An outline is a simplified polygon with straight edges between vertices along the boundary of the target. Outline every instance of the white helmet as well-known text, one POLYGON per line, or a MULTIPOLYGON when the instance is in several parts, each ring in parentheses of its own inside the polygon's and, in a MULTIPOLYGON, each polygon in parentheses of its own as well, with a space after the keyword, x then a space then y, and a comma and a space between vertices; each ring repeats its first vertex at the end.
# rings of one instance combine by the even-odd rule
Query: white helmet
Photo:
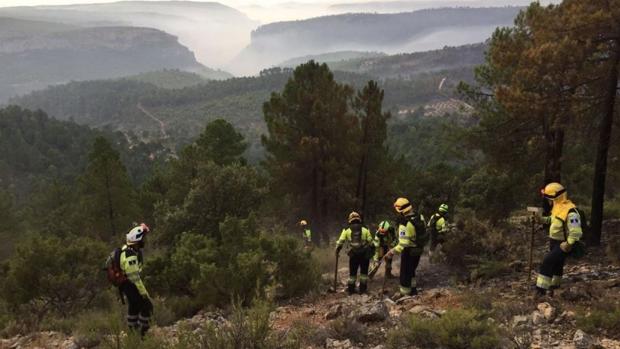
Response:
POLYGON ((146 224, 142 223, 141 224, 137 226, 130 230, 128 234, 126 236, 126 241, 128 245, 138 244, 139 243, 143 241, 145 235, 151 230, 149 228, 146 224))

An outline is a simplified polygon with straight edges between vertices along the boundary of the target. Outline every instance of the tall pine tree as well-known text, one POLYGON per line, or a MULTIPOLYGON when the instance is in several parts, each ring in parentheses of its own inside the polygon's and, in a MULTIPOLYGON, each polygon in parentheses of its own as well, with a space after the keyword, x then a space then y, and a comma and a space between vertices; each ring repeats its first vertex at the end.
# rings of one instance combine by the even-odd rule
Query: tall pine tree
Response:
POLYGON ((85 227, 83 228, 104 238, 116 238, 118 234, 126 231, 134 220, 138 220, 138 207, 136 201, 136 194, 125 168, 120 159, 119 154, 105 138, 99 137, 94 140, 92 150, 89 155, 89 164, 80 179, 80 193, 85 227))

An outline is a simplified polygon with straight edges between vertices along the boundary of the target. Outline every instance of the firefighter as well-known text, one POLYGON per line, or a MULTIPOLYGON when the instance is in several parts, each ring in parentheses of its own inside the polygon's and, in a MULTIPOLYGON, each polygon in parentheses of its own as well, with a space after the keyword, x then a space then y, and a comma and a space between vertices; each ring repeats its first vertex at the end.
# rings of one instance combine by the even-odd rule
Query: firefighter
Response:
POLYGON ((536 217, 540 224, 541 223, 549 226, 549 236, 550 240, 549 251, 544 258, 542 262, 536 284, 536 296, 544 296, 548 291, 560 287, 565 259, 572 251, 575 244, 582 238, 582 219, 576 205, 568 199, 566 189, 559 183, 554 182, 545 186, 541 193, 549 202, 552 206, 550 216, 536 217))
POLYGON ((431 216, 429 220, 427 228, 429 229, 431 240, 430 251, 432 252, 436 249, 437 245, 442 244, 445 240, 445 235, 448 230, 448 226, 446 220, 446 216, 448 212, 448 205, 444 203, 440 205, 436 213, 431 216))
POLYGON ((139 332, 143 337, 149 329, 149 323, 153 308, 152 302, 140 275, 143 265, 143 257, 142 252, 145 242, 145 237, 149 230, 148 226, 143 223, 130 230, 126 237, 126 244, 122 247, 120 255, 120 268, 126 276, 127 280, 120 285, 120 290, 124 295, 128 302, 127 322, 130 329, 139 332))
POLYGON ((306 247, 310 247, 312 243, 312 233, 310 228, 306 220, 302 220, 298 223, 301 228, 302 232, 302 238, 304 242, 304 246, 306 247))
MULTIPOLYGON (((395 246, 397 241, 394 227, 390 225, 388 221, 382 221, 379 225, 376 233, 374 239, 375 253, 373 257, 373 262, 378 263, 389 250, 395 246)), ((386 259, 386 277, 393 278, 392 272, 392 258, 388 258, 390 259, 386 259)))
POLYGON ((392 258, 395 253, 401 254, 400 280, 400 286, 399 291, 392 297, 395 299, 418 294, 415 276, 418 265, 427 239, 426 230, 426 224, 422 215, 416 212, 407 198, 398 198, 394 204, 394 208, 398 216, 397 220, 398 228, 398 244, 393 248, 384 256, 384 261, 392 258))
POLYGON ((350 212, 348 219, 348 227, 343 229, 337 242, 336 252, 337 256, 346 242, 349 248, 348 252, 349 258, 349 278, 347 284, 347 290, 350 295, 355 293, 358 271, 359 269, 359 294, 367 292, 368 273, 370 260, 373 247, 373 241, 370 231, 362 225, 362 221, 360 215, 356 212, 350 212))

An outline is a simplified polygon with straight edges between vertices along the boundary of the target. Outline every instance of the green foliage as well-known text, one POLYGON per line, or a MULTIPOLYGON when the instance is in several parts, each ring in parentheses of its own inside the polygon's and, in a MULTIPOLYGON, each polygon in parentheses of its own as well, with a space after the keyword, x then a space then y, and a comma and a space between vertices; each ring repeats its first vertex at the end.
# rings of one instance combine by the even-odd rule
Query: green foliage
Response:
POLYGON ((494 348, 500 347, 500 337, 498 328, 492 323, 482 317, 475 310, 454 309, 447 312, 439 318, 433 319, 427 319, 415 314, 410 316, 404 320, 400 328, 391 330, 388 334, 388 343, 390 348, 401 348, 411 346, 430 348, 464 349, 469 348, 475 349, 494 348))
POLYGON ((181 89, 181 88, 194 86, 205 83, 208 81, 198 74, 174 69, 164 69, 164 70, 148 72, 143 73, 128 77, 126 79, 134 80, 154 85, 161 88, 168 89, 181 89))
POLYGON ((496 277, 508 271, 508 264, 514 256, 523 256, 525 252, 524 236, 516 236, 512 231, 516 228, 508 226, 498 226, 482 220, 477 219, 472 211, 463 211, 457 223, 457 228, 449 231, 442 249, 446 256, 447 264, 468 267, 472 272, 472 279, 496 277))
POLYGON ((104 276, 99 271, 107 253, 107 246, 99 241, 84 237, 71 236, 64 239, 34 235, 18 244, 12 258, 7 261, 2 276, 2 284, 0 291, 11 312, 16 315, 15 319, 35 326, 46 316, 50 314, 58 314, 64 316, 69 316, 77 313, 85 308, 94 306, 101 295, 101 289, 107 285, 104 276))
POLYGON ((199 137, 196 142, 197 147, 201 150, 201 156, 205 159, 212 161, 218 165, 226 165, 234 163, 243 163, 245 162, 242 156, 248 145, 244 141, 244 136, 237 132, 230 123, 222 119, 217 119, 208 123, 203 133, 199 137))
POLYGON ((150 285, 164 293, 178 296, 184 294, 196 299, 202 305, 222 305, 228 303, 233 296, 244 301, 248 301, 258 294, 264 295, 269 286, 274 287, 278 296, 285 297, 300 296, 317 288, 320 275, 316 263, 309 254, 305 253, 297 240, 287 236, 260 233, 253 218, 242 220, 229 218, 220 225, 222 236, 221 241, 203 234, 191 233, 182 234, 169 255, 163 255, 149 262, 146 269, 147 281, 150 285))
POLYGON ((89 163, 85 172, 80 179, 80 188, 81 202, 87 230, 95 233, 102 237, 116 238, 117 234, 126 230, 137 217, 136 194, 131 184, 125 168, 120 160, 120 155, 104 137, 95 138, 92 150, 89 156, 89 163))
POLYGON ((178 343, 169 347, 178 348, 233 349, 241 348, 256 349, 281 348, 282 347, 275 337, 270 324, 269 317, 273 307, 270 303, 259 300, 253 303, 251 307, 247 308, 242 307, 238 304, 233 305, 232 313, 228 322, 221 325, 210 324, 208 323, 196 331, 192 331, 182 330, 178 343))
POLYGON ((583 311, 578 313, 576 319, 578 328, 579 328, 588 333, 599 333, 602 331, 606 331, 610 334, 617 334, 620 330, 620 308, 617 304, 610 307, 610 304, 605 303, 605 304, 590 310, 591 311, 583 311))

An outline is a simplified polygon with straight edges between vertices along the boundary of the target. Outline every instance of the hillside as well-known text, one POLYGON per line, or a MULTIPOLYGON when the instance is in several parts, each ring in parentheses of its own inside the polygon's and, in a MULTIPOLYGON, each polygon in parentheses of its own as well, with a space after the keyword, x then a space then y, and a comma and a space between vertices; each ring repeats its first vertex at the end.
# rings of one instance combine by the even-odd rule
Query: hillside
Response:
MULTIPOLYGON (((40 31, 28 26, 30 22, 24 22, 23 26, 27 30, 18 32, 13 30, 12 34, 4 33, 4 38, 0 43, 0 86, 4 86, 0 92, 0 103, 17 94, 22 94, 51 85, 77 80, 83 80, 119 77, 162 69, 199 70, 203 67, 196 61, 193 53, 179 43, 174 36, 155 29, 122 27, 74 28, 59 28, 53 23, 46 28, 42 22, 38 22, 40 31)), ((10 24, 14 29, 19 27, 10 24)))
POLYGON ((473 68, 484 63, 484 52, 487 47, 483 44, 474 44, 455 47, 446 47, 439 50, 384 56, 361 58, 356 58, 347 60, 328 62, 331 69, 336 70, 353 72, 363 74, 367 74, 380 79, 406 77, 410 78, 425 74, 449 70, 459 70, 464 68, 469 69, 472 73, 473 78, 473 68))
POLYGON ((284 67, 293 68, 310 60, 313 60, 322 63, 331 63, 343 61, 356 60, 364 60, 386 56, 386 54, 378 52, 370 52, 348 51, 337 51, 339 52, 334 52, 312 55, 307 55, 302 57, 298 57, 287 60, 277 65, 277 66, 284 67))
POLYGON ((393 14, 347 14, 321 17, 304 20, 274 23, 262 26, 252 32, 251 44, 236 57, 231 65, 243 68, 247 72, 255 71, 298 56, 339 51, 377 51, 392 54, 406 52, 415 52, 438 49, 447 46, 454 46, 480 42, 489 38, 495 27, 511 25, 520 8, 515 7, 503 8, 445 8, 393 14))
MULTIPOLYGON (((473 0, 459 1, 449 0, 427 1, 410 0, 384 1, 380 1, 354 2, 350 2, 330 5, 329 11, 344 13, 372 12, 383 13, 393 13, 413 11, 423 9, 453 7, 493 7, 516 6, 526 6, 530 4, 531 0, 473 0)), ((544 0, 539 2, 544 5, 551 3, 556 3, 559 1, 548 0, 544 0)))
POLYGON ((249 19, 246 15, 232 8, 216 2, 178 1, 120 1, 112 3, 66 5, 58 6, 44 6, 12 7, 0 8, 0 16, 29 20, 44 21, 82 26, 125 26, 154 28, 171 34, 179 38, 180 43, 195 52, 199 61, 208 66, 221 66, 239 52, 249 41, 249 32, 259 24, 249 19))

